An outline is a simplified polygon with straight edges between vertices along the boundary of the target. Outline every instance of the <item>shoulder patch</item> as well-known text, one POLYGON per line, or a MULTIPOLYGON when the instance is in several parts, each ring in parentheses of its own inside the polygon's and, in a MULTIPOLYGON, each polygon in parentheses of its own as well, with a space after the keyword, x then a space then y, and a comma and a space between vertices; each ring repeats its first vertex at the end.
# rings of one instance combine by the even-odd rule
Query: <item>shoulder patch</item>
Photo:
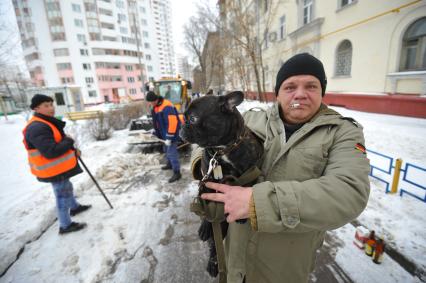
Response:
POLYGON ((363 153, 364 154, 366 154, 366 149, 364 145, 360 143, 358 143, 355 145, 355 149, 363 153))
POLYGON ((361 125, 354 119, 350 117, 341 117, 341 119, 346 120, 352 123, 357 127, 361 127, 361 125))

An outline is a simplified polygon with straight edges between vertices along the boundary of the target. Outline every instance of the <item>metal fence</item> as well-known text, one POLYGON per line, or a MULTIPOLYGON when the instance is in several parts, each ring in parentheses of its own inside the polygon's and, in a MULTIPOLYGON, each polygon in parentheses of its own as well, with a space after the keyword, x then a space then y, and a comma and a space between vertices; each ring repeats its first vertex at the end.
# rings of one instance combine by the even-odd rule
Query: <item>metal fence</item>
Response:
POLYGON ((372 150, 367 150, 370 161, 370 176, 378 180, 385 185, 386 193, 396 193, 398 190, 400 197, 409 196, 426 203, 426 168, 408 162, 404 162, 400 160, 372 150), (401 161, 402 162, 401 166, 397 163, 401 161))

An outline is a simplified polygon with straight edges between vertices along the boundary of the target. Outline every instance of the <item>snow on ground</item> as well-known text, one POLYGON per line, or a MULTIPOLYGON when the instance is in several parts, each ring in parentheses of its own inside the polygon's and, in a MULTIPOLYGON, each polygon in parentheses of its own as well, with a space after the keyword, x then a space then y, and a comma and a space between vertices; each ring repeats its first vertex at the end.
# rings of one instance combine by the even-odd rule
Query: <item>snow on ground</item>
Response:
MULTIPOLYGON (((0 282, 192 282, 211 282, 204 270, 207 260, 207 247, 199 241, 196 233, 199 222, 198 218, 187 210, 192 196, 196 194, 196 183, 191 180, 187 165, 183 166, 184 179, 173 185, 167 183, 170 173, 161 171, 159 167, 160 154, 129 153, 130 149, 126 143, 127 131, 116 131, 110 140, 92 142, 81 145, 83 160, 98 180, 115 209, 110 209, 87 175, 80 174, 72 179, 78 200, 84 204, 89 203, 93 205, 93 209, 75 217, 75 221, 84 221, 88 223, 87 229, 76 233, 59 236, 57 223, 55 219, 53 194, 49 184, 39 183, 29 174, 21 141, 21 130, 26 123, 19 115, 11 117, 11 123, 0 122, 1 148, 8 153, 9 163, 0 165, 2 191, 0 202, 2 231, 0 235, 1 273, 14 261, 21 247, 26 246, 19 258, 0 279, 0 282), (22 198, 19 202, 11 203, 16 198, 22 198), (29 229, 33 226, 39 229, 29 229)), ((84 129, 84 125, 72 124, 69 126, 84 129)), ((78 137, 86 141, 91 139, 86 137, 78 137)))
MULTIPOLYGON (((170 172, 159 170, 160 154, 142 154, 135 148, 131 149, 126 143, 127 131, 115 131, 111 139, 104 141, 94 141, 86 132, 84 123, 68 123, 67 132, 78 139, 83 154, 82 158, 98 180, 114 207, 110 209, 87 175, 82 173, 72 179, 79 202, 93 204, 92 209, 74 218, 88 223, 88 228, 80 232, 62 236, 57 235, 59 225, 55 222, 54 199, 50 185, 37 182, 29 172, 22 143, 21 131, 26 123, 22 115, 9 116, 9 121, 0 120, 0 147, 6 162, 0 163, 0 212, 2 216, 0 220, 0 274, 15 261, 20 249, 26 246, 19 258, 0 279, 1 282, 212 282, 204 271, 207 258, 207 247, 197 239, 198 218, 189 212, 189 204, 196 191, 196 183, 191 180, 187 158, 183 164, 183 179, 172 185, 167 183, 170 172)), ((373 181, 369 204, 359 218, 361 223, 383 235, 387 243, 393 246, 424 269, 426 265, 426 249, 424 223, 426 212, 426 204, 411 198, 385 194, 382 186, 373 181)), ((400 157, 426 168, 426 119, 420 119, 365 113, 335 108, 343 114, 354 118, 364 126, 367 148, 395 157, 400 157)), ((350 224, 329 233, 336 241, 336 260, 355 282, 379 282, 371 278, 379 278, 381 282, 419 282, 387 256, 381 265, 375 264, 352 244, 355 229, 350 224)), ((238 108, 243 111, 255 106, 264 107, 268 105, 255 102, 246 102, 238 108)))

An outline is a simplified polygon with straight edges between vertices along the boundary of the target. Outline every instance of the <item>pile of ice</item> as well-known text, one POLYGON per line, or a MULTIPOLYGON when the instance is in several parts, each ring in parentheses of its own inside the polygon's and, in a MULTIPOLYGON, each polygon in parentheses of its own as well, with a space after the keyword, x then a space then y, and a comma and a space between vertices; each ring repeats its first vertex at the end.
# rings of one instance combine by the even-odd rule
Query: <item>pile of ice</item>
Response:
POLYGON ((160 153, 150 154, 141 154, 122 153, 115 156, 109 160, 106 164, 102 166, 97 170, 96 177, 103 185, 107 189, 112 189, 123 183, 129 183, 134 180, 143 175, 147 172, 153 169, 157 169, 160 165, 160 153))

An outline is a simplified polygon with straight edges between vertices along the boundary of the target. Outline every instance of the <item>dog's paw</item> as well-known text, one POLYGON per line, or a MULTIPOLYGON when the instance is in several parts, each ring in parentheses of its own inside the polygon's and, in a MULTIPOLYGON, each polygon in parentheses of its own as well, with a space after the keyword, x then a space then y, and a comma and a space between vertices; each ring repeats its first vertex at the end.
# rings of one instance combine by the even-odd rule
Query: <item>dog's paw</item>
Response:
POLYGON ((216 256, 214 257, 210 257, 208 262, 207 267, 206 269, 210 276, 213 277, 217 277, 218 273, 219 273, 217 260, 216 256))
POLYGON ((200 239, 203 241, 207 241, 208 239, 212 238, 213 234, 212 226, 210 222, 204 220, 201 224, 198 230, 198 234, 200 239))

